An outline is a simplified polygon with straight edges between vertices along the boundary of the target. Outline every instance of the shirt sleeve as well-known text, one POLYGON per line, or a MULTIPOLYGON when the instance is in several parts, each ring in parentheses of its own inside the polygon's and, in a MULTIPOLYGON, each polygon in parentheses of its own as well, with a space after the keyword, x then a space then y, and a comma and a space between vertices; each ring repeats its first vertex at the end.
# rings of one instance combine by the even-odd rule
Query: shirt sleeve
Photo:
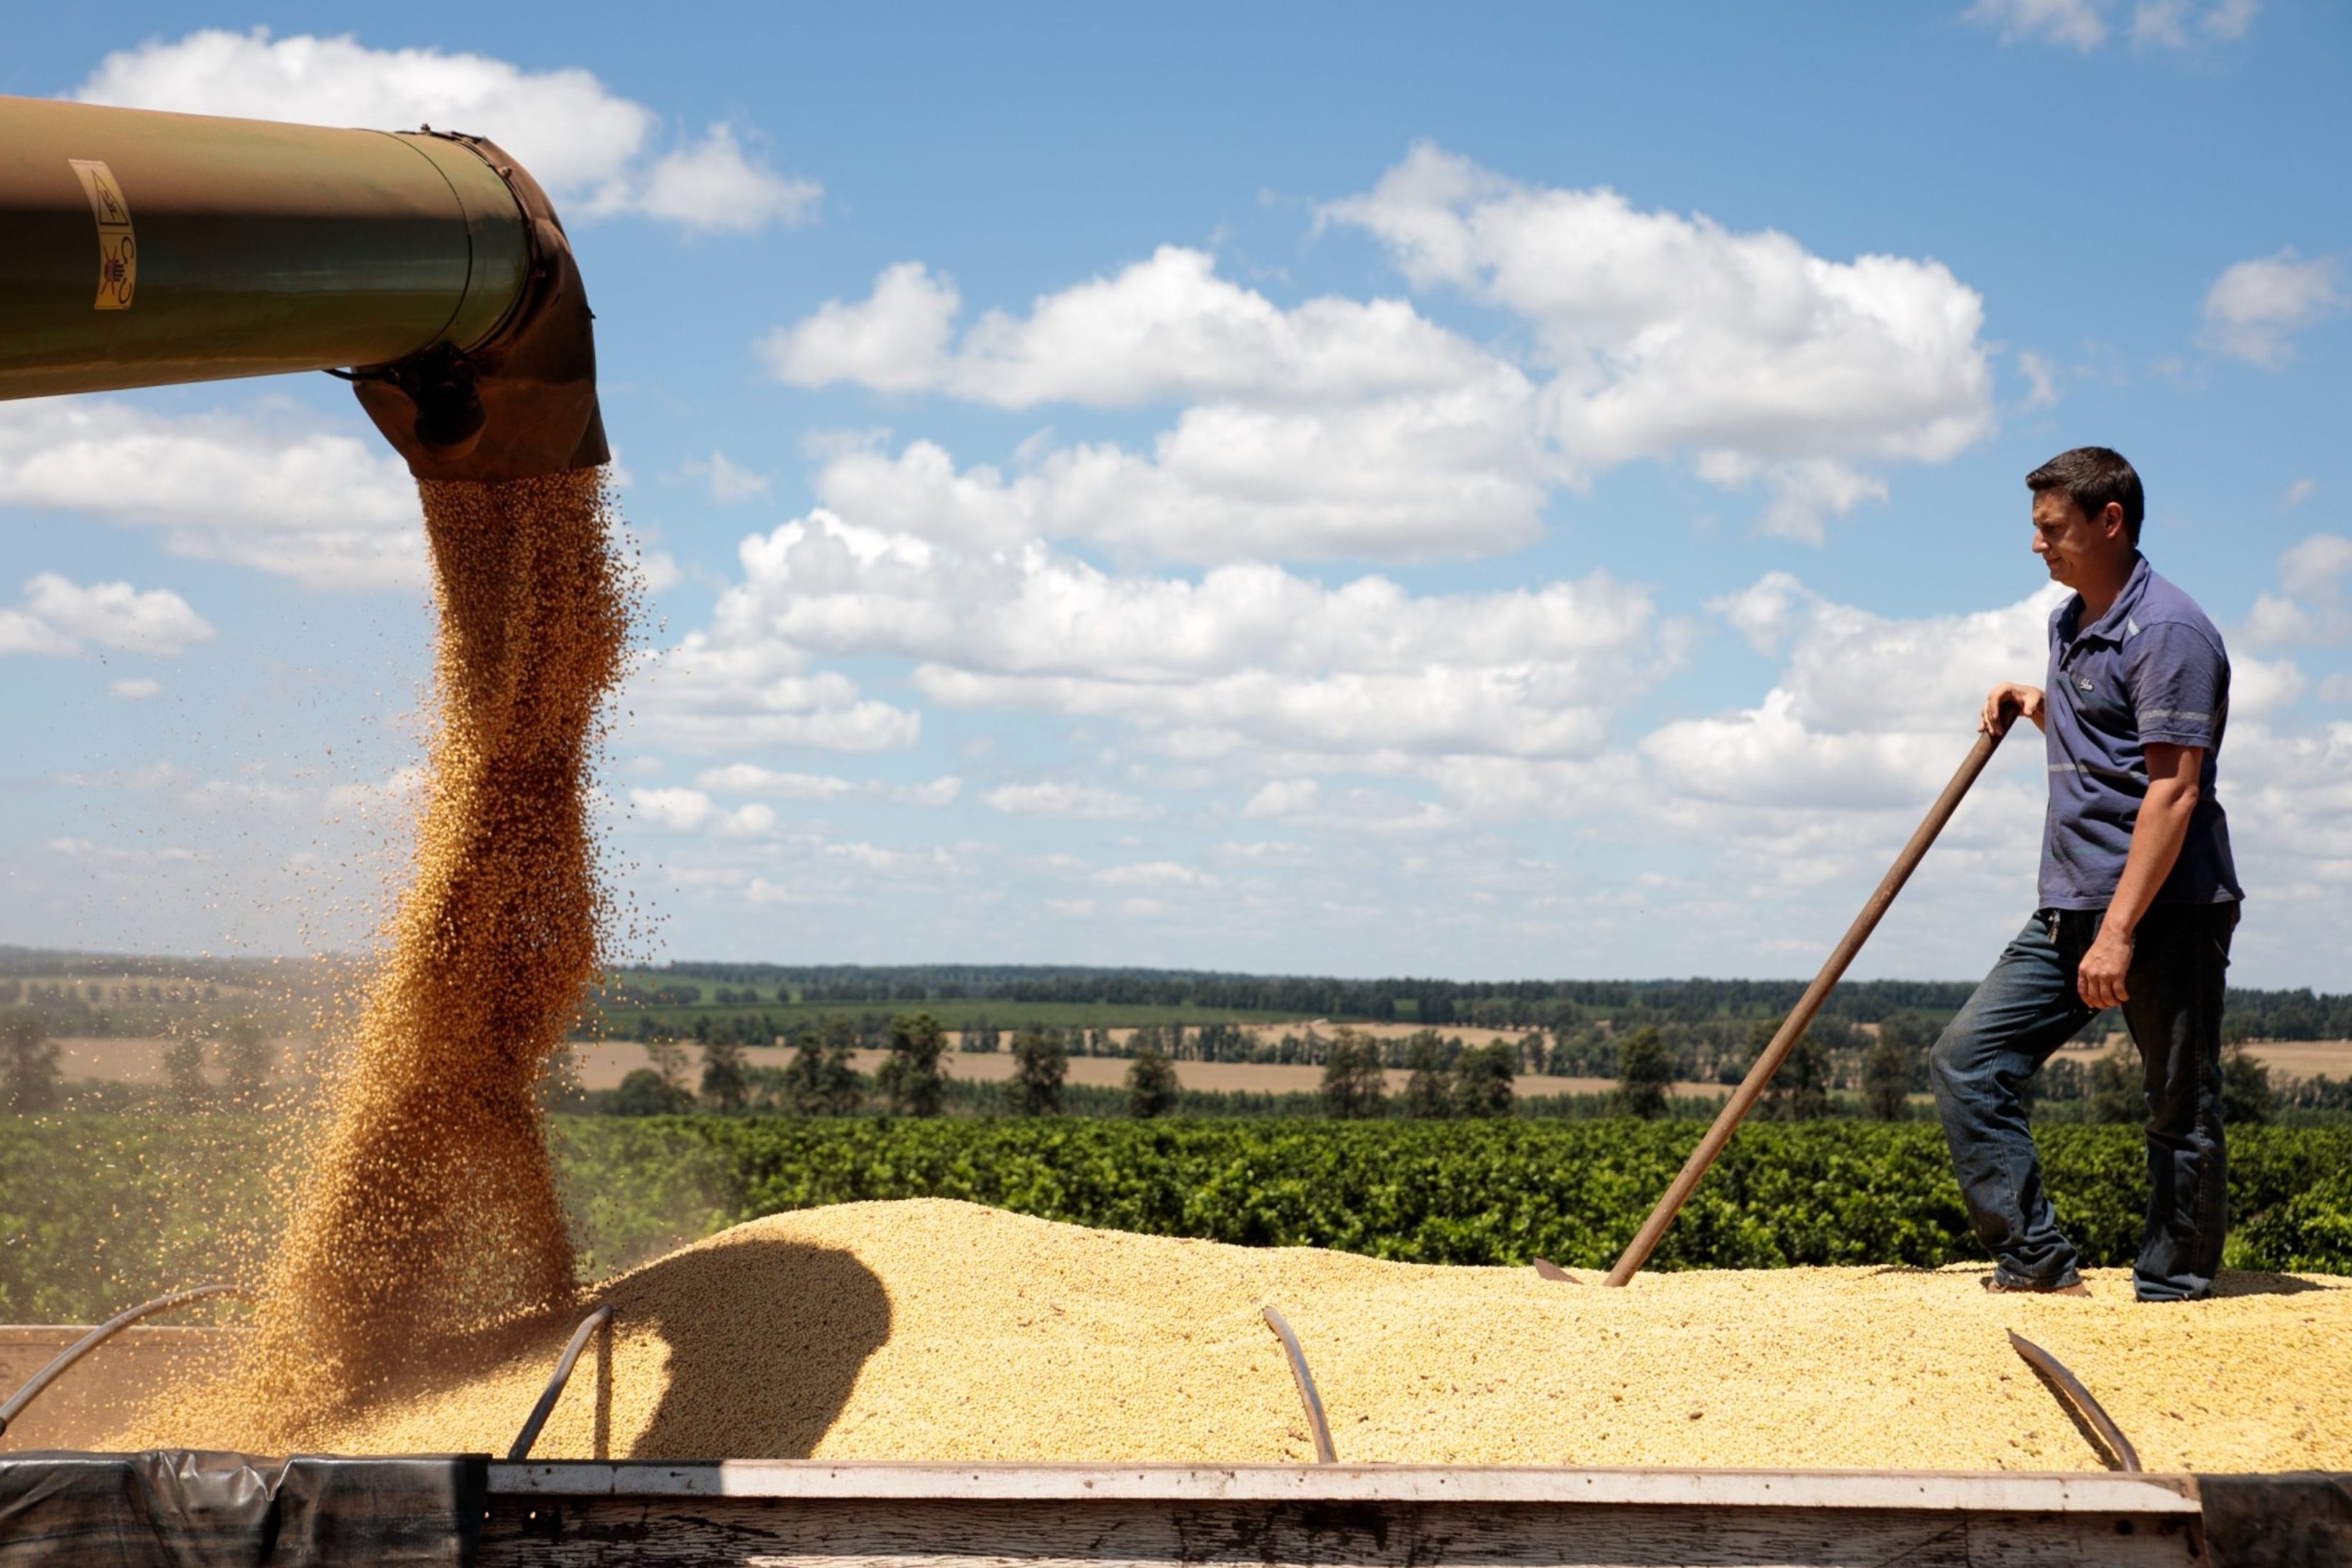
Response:
POLYGON ((2195 626, 2166 621, 2146 628, 2126 647, 2126 676, 2139 741, 2214 750, 2226 718, 2230 671, 2225 654, 2214 640, 2195 626))

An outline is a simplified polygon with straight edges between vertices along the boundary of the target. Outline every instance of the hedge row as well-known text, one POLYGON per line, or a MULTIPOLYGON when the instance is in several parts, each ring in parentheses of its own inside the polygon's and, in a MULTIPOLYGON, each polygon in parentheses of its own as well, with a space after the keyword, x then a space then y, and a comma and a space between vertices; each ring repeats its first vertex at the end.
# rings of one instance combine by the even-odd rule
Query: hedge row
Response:
MULTIPOLYGON (((1259 1245, 1315 1245, 1423 1263, 1517 1264, 1535 1255, 1592 1268, 1611 1261, 1700 1133, 1692 1124, 1605 1121, 1413 1122, 782 1120, 691 1117, 563 1120, 556 1143, 590 1269, 600 1273, 745 1217, 830 1203, 939 1194, 1091 1226, 1259 1245)), ((0 1321, 84 1321, 161 1289, 250 1269, 268 1248, 278 1214, 267 1124, 257 1118, 76 1116, 0 1121, 0 1321)), ((1931 1126, 1836 1121, 1745 1128, 1665 1239, 1653 1266, 1762 1268, 1808 1264, 1937 1265, 1982 1256, 1967 1232, 1938 1131, 1931 1126)), ((2231 1134, 2232 1268, 2352 1273, 2352 1127, 2252 1128, 2231 1134)), ((2095 1264, 2128 1263, 2137 1246, 2146 1184, 2137 1129, 2082 1124, 2037 1131, 2062 1223, 2095 1264)))
MULTIPOLYGON (((1423 1263, 1520 1264, 1538 1253, 1569 1266, 1604 1267, 1612 1261, 1701 1134, 1694 1125, 1633 1121, 1427 1123, 1395 1122, 769 1121, 702 1118, 643 1130, 639 1136, 713 1151, 740 1186, 732 1195, 741 1216, 857 1199, 947 1195, 1085 1225, 1255 1245, 1314 1245, 1423 1263)), ((1938 1129, 1927 1125, 1834 1122, 1750 1125, 1739 1133, 1656 1252, 1654 1268, 1757 1268, 1837 1264, 1937 1265, 1983 1257, 1968 1230, 1938 1129)), ((2352 1128, 2242 1128, 2230 1142, 2233 1268, 2352 1272, 2352 1128)), ((2128 1264, 2137 1247, 2146 1192, 2144 1146, 2137 1128, 2078 1124, 2037 1131, 2060 1220, 2094 1265, 2128 1264)))

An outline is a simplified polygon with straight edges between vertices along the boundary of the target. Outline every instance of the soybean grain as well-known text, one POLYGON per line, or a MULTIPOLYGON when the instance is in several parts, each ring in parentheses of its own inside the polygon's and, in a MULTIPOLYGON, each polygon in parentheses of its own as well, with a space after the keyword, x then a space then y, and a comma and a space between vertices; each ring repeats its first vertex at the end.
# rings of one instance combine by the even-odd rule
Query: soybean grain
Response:
MULTIPOLYGON (((2352 1280, 2225 1275, 2221 1300, 2158 1308, 2131 1301, 2128 1270, 2094 1270, 2091 1300, 1987 1296, 1974 1268, 1646 1272, 1625 1290, 1567 1289, 1524 1268, 1408 1266, 1307 1247, 1263 1249, 1087 1229, 945 1200, 840 1205, 744 1224, 618 1278, 593 1294, 616 1310, 612 1341, 583 1360, 534 1448, 534 1457, 1234 1462, 1312 1460, 1313 1452, 1279 1344, 1258 1314, 1270 1301, 1293 1323, 1314 1369, 1341 1462, 2096 1471, 2104 1461, 2008 1347, 2007 1327, 2049 1346, 2091 1386, 2156 1470, 2352 1469, 2352 1280)), ((573 1320, 555 1315, 490 1345, 471 1369, 337 1422, 318 1436, 343 1452, 502 1451, 531 1407, 573 1320)))

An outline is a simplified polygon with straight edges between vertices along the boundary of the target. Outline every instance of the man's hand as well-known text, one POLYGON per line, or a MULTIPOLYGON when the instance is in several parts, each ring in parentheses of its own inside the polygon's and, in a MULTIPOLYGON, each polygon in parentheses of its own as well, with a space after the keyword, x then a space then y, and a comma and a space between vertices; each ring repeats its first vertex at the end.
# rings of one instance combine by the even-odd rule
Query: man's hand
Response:
POLYGON ((2105 922, 2077 967, 2077 991, 2084 1005, 2096 1010, 2118 1005, 2128 1000, 2126 979, 2133 957, 2134 939, 2113 924, 2105 922))
POLYGON ((2041 688, 2014 683, 2001 683, 1993 688, 1985 701, 1980 713, 1979 732, 1997 736, 2004 734, 2015 717, 2021 714, 2039 729, 2044 726, 2044 694, 2041 688))

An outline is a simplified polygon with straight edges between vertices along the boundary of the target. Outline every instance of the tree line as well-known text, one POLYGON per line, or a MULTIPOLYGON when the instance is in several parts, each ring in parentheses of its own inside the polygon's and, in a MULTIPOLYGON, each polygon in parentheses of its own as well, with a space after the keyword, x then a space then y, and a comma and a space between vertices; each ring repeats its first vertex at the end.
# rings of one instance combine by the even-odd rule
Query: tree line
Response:
MULTIPOLYGON (((784 1068, 750 1066, 741 1045, 716 1040, 703 1044, 698 1089, 689 1085, 687 1052, 674 1041, 648 1043, 653 1066, 634 1070, 596 1108, 619 1115, 676 1114, 701 1109, 730 1114, 937 1116, 946 1113, 952 1090, 971 1089, 944 1073, 948 1033, 929 1013, 893 1015, 882 1037, 883 1061, 871 1076, 858 1072, 852 1058, 864 1037, 846 1017, 803 1026, 784 1068)), ((1538 1035, 1472 1047, 1433 1029, 1385 1040, 1344 1025, 1327 1036, 1308 1030, 1299 1052, 1323 1068, 1318 1093, 1287 1108, 1336 1120, 1507 1118, 1547 1111, 1516 1094, 1518 1076, 1561 1047, 1538 1035), (1407 1074, 1401 1089, 1390 1083, 1394 1070, 1407 1074)), ((1776 1073, 1756 1113, 1763 1121, 1809 1121, 1853 1115, 1891 1122, 1920 1119, 1933 1035, 1915 1016, 1864 1033, 1835 1020, 1801 1035, 1776 1073)), ((1578 1098, 1572 1110, 1653 1120, 1690 1113, 1692 1102, 1675 1094, 1694 1058, 1654 1025, 1594 1044, 1583 1042, 1587 1066, 1607 1065, 1613 1090, 1578 1098)), ((2137 1058, 2125 1044, 2089 1062, 2054 1059, 2026 1083, 2028 1106, 2047 1120, 2130 1123, 2146 1116, 2137 1058)), ((1064 1114, 1072 1043, 1098 1043, 1101 1031, 1021 1028, 1003 1042, 1014 1071, 990 1108, 1016 1117, 1064 1114)), ((2267 1068, 2237 1047, 2224 1056, 2225 1119, 2239 1125, 2267 1122, 2283 1111, 2352 1111, 2352 1084, 2323 1078, 2274 1087, 2267 1068)), ((1185 1099, 1176 1067, 1188 1031, 1175 1025, 1136 1029, 1118 1052, 1129 1061, 1121 1114, 1147 1120, 1176 1113, 1185 1099)), ((1779 1026, 1760 1019, 1748 1026, 1734 1083, 1772 1041, 1779 1026)), ((1084 1111, 1102 1115, 1111 1109, 1091 1095, 1084 1111)))
MULTIPOLYGON (((641 1005, 751 1006, 767 1003, 883 1007, 950 1000, 989 1000, 1017 1004, 1190 1007, 1343 1020, 1561 1031, 1607 1020, 1622 1028, 1784 1017, 1803 993, 1805 981, 1726 979, 1454 981, 1409 977, 1370 979, 1263 975, 1202 971, 998 965, 808 966, 682 962, 667 964, 651 984, 612 983, 611 998, 641 1005)), ((2234 1039, 2352 1038, 2352 994, 2233 988, 2227 994, 2225 1028, 2234 1039)), ((1965 1003, 1975 983, 1879 980, 1842 983, 1824 1003, 1823 1018, 1874 1025, 1906 1013, 1930 1016, 1937 1027, 1965 1003)), ((2121 1026, 2103 1016, 2097 1032, 2121 1026)))

